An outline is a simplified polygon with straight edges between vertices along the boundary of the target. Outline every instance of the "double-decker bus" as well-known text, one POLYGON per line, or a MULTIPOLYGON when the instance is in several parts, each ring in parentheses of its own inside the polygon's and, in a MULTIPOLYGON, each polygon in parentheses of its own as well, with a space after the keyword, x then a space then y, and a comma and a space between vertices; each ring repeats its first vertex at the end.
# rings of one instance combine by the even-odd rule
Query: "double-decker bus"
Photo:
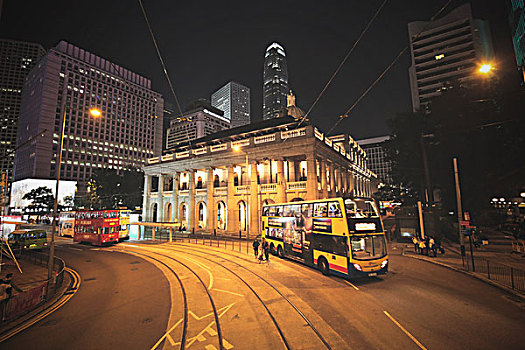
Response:
POLYGON ((73 211, 65 211, 60 213, 59 218, 59 230, 58 232, 59 236, 68 236, 73 237, 74 235, 75 217, 75 212, 73 211))
POLYGON ((77 211, 75 215, 74 242, 88 242, 99 246, 105 244, 118 242, 119 238, 119 230, 120 226, 119 221, 119 210, 100 210, 98 211, 77 211))
POLYGON ((333 274, 349 278, 356 277, 375 276, 387 273, 388 269, 388 259, 386 241, 382 221, 374 200, 369 198, 332 198, 320 200, 263 205, 262 220, 262 236, 268 241, 271 251, 281 257, 285 257, 300 261, 309 266, 316 267, 326 275, 333 274))
POLYGON ((130 226, 130 210, 124 209, 120 209, 119 212, 119 241, 128 240, 129 240, 130 226))

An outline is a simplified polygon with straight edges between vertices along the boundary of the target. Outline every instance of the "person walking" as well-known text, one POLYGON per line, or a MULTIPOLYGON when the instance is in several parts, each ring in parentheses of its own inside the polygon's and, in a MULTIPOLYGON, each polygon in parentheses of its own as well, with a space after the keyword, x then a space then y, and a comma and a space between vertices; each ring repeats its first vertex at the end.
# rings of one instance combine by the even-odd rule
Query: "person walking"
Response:
POLYGON ((266 262, 269 263, 269 256, 270 250, 269 245, 265 238, 263 238, 262 244, 262 248, 265 258, 266 262))
POLYGON ((253 242, 252 245, 254 253, 255 258, 257 259, 259 254, 259 249, 260 243, 258 237, 256 237, 253 242))

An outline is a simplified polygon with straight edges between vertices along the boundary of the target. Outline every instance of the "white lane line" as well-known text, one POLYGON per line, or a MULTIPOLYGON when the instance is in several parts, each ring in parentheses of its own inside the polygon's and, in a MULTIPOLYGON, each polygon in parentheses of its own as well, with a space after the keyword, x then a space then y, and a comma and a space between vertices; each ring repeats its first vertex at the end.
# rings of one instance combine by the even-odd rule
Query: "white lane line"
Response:
POLYGON ((420 349, 424 350, 428 350, 409 332, 397 321, 386 311, 383 311, 386 316, 408 336, 409 336, 412 341, 417 345, 418 345, 420 349))
POLYGON ((244 297, 244 295, 229 291, 220 289, 214 288, 213 291, 217 291, 231 294, 236 295, 242 297, 244 297))
POLYGON ((348 281, 345 280, 345 282, 351 286, 356 290, 358 291, 360 289, 357 287, 353 284, 348 281))
POLYGON ((84 249, 77 248, 73 247, 67 247, 70 249, 80 251, 84 251, 84 249))

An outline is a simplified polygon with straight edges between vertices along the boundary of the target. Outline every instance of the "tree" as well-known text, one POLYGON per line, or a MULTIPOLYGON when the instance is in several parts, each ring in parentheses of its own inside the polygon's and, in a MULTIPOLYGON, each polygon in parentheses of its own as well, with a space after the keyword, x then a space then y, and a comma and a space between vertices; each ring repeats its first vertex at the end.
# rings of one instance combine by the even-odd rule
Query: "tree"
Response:
POLYGON ((83 198, 79 198, 76 204, 77 208, 81 206, 92 209, 114 209, 120 207, 134 208, 142 204, 142 192, 144 177, 143 172, 135 169, 127 171, 120 171, 118 174, 116 171, 108 169, 98 169, 93 172, 92 178, 87 182, 87 193, 83 198))
POLYGON ((28 210, 38 215, 42 215, 47 214, 51 212, 54 206, 54 197, 51 190, 48 187, 42 186, 32 190, 24 195, 22 199, 32 201, 26 208, 28 210))

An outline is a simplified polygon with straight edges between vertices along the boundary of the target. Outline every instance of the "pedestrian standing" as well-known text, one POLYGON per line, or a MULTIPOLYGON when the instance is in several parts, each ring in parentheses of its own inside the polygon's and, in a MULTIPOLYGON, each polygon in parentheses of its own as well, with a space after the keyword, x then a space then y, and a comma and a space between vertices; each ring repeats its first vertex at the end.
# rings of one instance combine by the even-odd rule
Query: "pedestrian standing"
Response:
POLYGON ((412 239, 412 241, 414 245, 414 249, 415 253, 418 253, 418 240, 416 236, 413 236, 412 239))
POLYGON ((260 243, 258 238, 259 237, 255 238, 252 244, 253 249, 255 258, 257 259, 259 254, 259 249, 260 243))
POLYGON ((264 237, 262 243, 262 248, 265 258, 266 262, 269 263, 269 254, 270 250, 268 242, 267 242, 264 237))

